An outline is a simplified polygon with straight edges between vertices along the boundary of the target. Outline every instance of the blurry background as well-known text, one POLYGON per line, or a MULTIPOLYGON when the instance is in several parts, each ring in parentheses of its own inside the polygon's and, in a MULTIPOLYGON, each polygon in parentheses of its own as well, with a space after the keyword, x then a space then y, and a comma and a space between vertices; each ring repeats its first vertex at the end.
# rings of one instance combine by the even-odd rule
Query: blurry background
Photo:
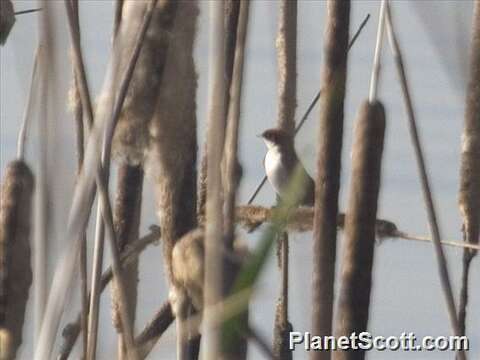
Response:
MULTIPOLYGON (((461 223, 458 207, 460 140, 463 123, 465 86, 472 5, 469 1, 433 1, 421 2, 393 1, 393 14, 403 50, 444 239, 461 240, 461 223)), ((419 337, 449 335, 450 330, 431 244, 388 239, 376 247, 370 330, 375 335, 399 335, 403 332, 413 332, 419 337)), ((276 124, 277 95, 277 75, 275 41, 277 29, 277 4, 272 1, 254 1, 251 6, 241 122, 240 157, 244 172, 239 194, 241 203, 246 201, 264 174, 262 162, 266 147, 255 135, 276 124)), ((379 96, 387 109, 387 127, 378 217, 394 221, 401 230, 414 234, 428 235, 428 227, 400 89, 388 46, 384 47, 379 96)), ((54 61, 56 110, 50 114, 51 161, 52 209, 52 253, 58 253, 67 239, 63 237, 75 179, 75 151, 74 122, 66 104, 71 75, 68 34, 63 2, 59 1, 53 21, 57 46, 54 61)), ((37 14, 19 16, 6 44, 0 48, 0 167, 2 174, 7 163, 15 157, 16 138, 24 108, 38 32, 37 14)), ((358 105, 367 97, 376 30, 379 2, 357 0, 352 3, 350 34, 354 32, 368 12, 372 17, 349 54, 340 210, 344 211, 347 198, 350 172, 351 135, 358 105)), ((322 62, 325 3, 321 1, 298 1, 298 97, 297 120, 301 117, 320 87, 320 71, 322 62)), ((109 0, 80 1, 82 41, 91 90, 97 95, 103 81, 110 48, 110 37, 113 20, 113 2, 109 0)), ((312 256, 311 233, 291 235, 290 315, 296 331, 310 331, 310 317, 312 256)), ((152 247, 143 254, 141 261, 136 330, 141 330, 167 296, 160 248, 152 247)), ((268 340, 273 328, 274 307, 279 288, 279 275, 273 255, 256 291, 251 317, 253 323, 268 340)), ((208 32, 209 20, 208 1, 200 1, 201 13, 199 19, 195 54, 199 83, 197 98, 199 149, 204 141, 207 98, 208 32)), ((470 359, 480 357, 480 287, 480 266, 478 256, 472 263, 470 303, 467 324, 471 344, 470 359)), ((307 169, 314 175, 318 109, 315 109, 297 137, 296 146, 307 169)), ((110 322, 110 296, 106 291, 102 297, 98 359, 111 359, 116 350, 116 335, 110 322)), ((451 359, 454 354, 437 352, 430 353, 372 352, 368 353, 368 359, 451 359)), ((150 359, 175 359, 174 325, 156 345, 150 359)), ((144 190, 141 235, 156 221, 151 184, 147 179, 144 190)), ((462 249, 445 247, 456 298, 460 277, 462 249)), ((34 115, 27 148, 27 161, 35 171, 38 157, 38 118, 34 115)), ((20 359, 32 358, 32 311, 29 305, 20 359)), ((274 203, 274 195, 267 184, 255 201, 266 206, 274 203)), ((73 293, 64 322, 70 321, 79 308, 78 294, 73 293)), ((15 0, 15 11, 37 7, 37 1, 15 0)), ((254 345, 249 348, 250 359, 262 358, 254 345)), ((294 359, 306 359, 308 354, 300 349, 294 355, 294 359)), ((53 255, 49 260, 49 272, 53 272, 57 258, 53 255)), ((256 243, 257 235, 245 236, 251 246, 256 243)))

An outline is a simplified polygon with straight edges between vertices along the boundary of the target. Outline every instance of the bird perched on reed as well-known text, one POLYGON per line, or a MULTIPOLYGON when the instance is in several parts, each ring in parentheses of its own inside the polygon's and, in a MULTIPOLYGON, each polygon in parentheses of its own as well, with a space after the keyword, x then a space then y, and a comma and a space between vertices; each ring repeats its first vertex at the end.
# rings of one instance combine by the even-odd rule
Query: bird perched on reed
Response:
POLYGON ((281 198, 285 198, 286 192, 295 172, 298 171, 301 179, 299 186, 301 191, 299 205, 310 206, 314 206, 315 184, 313 180, 308 174, 298 157, 294 147, 294 136, 279 128, 273 128, 265 131, 259 135, 264 141, 268 149, 264 159, 264 165, 267 178, 277 194, 281 198))

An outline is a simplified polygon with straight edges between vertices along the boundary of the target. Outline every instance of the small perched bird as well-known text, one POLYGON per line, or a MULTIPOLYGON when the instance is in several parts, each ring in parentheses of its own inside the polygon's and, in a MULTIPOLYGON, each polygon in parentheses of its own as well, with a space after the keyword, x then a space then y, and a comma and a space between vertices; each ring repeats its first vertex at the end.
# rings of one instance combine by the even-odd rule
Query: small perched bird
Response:
POLYGON ((294 146, 294 137, 282 129, 274 128, 265 131, 259 136, 262 137, 268 149, 264 159, 264 165, 267 177, 270 183, 273 187, 278 196, 282 197, 287 189, 290 182, 295 171, 301 171, 303 180, 302 186, 303 192, 299 205, 313 206, 314 202, 315 184, 312 178, 308 174, 297 156, 294 146))

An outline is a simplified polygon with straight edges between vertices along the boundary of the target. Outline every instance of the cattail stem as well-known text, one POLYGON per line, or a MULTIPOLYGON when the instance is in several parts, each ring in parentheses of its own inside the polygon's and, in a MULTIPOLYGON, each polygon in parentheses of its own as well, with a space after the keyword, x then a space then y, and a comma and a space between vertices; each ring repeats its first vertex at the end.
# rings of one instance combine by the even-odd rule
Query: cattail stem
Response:
MULTIPOLYGON (((235 53, 237 38, 237 33, 239 18, 239 14, 241 1, 235 0, 224 0, 224 9, 225 15, 224 19, 225 39, 225 88, 230 89, 231 87, 232 77, 234 69, 235 53)), ((197 213, 199 220, 205 217, 205 211, 207 191, 207 140, 206 138, 203 146, 204 152, 201 161, 197 201, 197 213)), ((230 96, 230 91, 227 91, 224 98, 227 117, 229 112, 230 96)))
POLYGON ((237 156, 240 118, 240 110, 242 90, 244 55, 245 51, 249 8, 249 1, 240 2, 238 28, 235 32, 237 38, 236 42, 236 47, 233 52, 235 52, 230 90, 230 102, 228 108, 227 124, 225 142, 225 156, 224 160, 225 168, 225 205, 225 213, 224 230, 226 237, 226 245, 228 249, 233 247, 235 217, 235 210, 236 194, 240 178, 241 171, 237 156))
MULTIPOLYGON (((103 202, 107 217, 110 207, 108 195, 105 191, 103 172, 97 156, 97 150, 100 132, 105 128, 105 141, 111 141, 128 88, 140 51, 157 0, 152 0, 146 13, 137 36, 127 67, 121 78, 120 87, 115 105, 108 119, 106 113, 101 114, 96 126, 90 134, 85 158, 88 163, 84 168, 75 189, 72 206, 69 215, 67 230, 67 236, 72 242, 67 248, 57 267, 45 314, 45 318, 42 324, 42 329, 35 353, 35 359, 42 360, 50 357, 56 331, 59 324, 60 317, 64 310, 66 295, 70 288, 79 248, 79 239, 75 240, 76 236, 84 231, 92 207, 95 190, 94 179, 99 191, 101 201, 103 202)), ((116 249, 115 239, 111 236, 112 258, 114 262, 114 273, 117 280, 121 282, 119 270, 118 259, 116 249)), ((106 80, 112 80, 116 67, 112 66, 106 80)), ((109 230, 109 235, 114 235, 113 228, 109 230)), ((127 321, 122 321, 125 327, 129 327, 127 321)), ((107 225, 113 225, 113 221, 109 222, 107 218, 107 225)), ((121 312, 128 316, 125 310, 121 312)), ((133 337, 128 341, 133 343, 133 337)), ((129 350, 134 351, 133 345, 129 350)), ((120 283, 118 288, 123 288, 120 283)), ((112 59, 112 65, 116 62, 112 59)), ((114 83, 107 81, 108 84, 114 83)), ((106 112, 107 108, 102 110, 106 112)))
MULTIPOLYGON (((441 246, 441 236, 429 180, 427 172, 422 148, 416 123, 416 119, 413 106, 402 56, 395 33, 389 4, 387 3, 386 23, 388 39, 393 55, 399 77, 406 108, 408 117, 408 122, 410 135, 414 149, 426 208, 428 217, 428 221, 433 240, 435 255, 437 262, 437 268, 446 304, 451 327, 454 335, 461 335, 460 331, 452 289, 445 255, 441 246)), ((465 354, 462 350, 456 353, 460 360, 465 359, 465 354)))
POLYGON ((34 344, 38 344, 46 310, 46 301, 49 288, 46 259, 49 252, 50 219, 51 209, 49 205, 50 197, 50 178, 48 170, 49 160, 48 145, 52 139, 49 104, 53 97, 55 90, 52 86, 54 63, 54 51, 52 21, 52 11, 51 4, 47 4, 46 0, 39 1, 45 10, 39 15, 39 37, 42 49, 39 63, 40 89, 39 126, 38 169, 36 175, 35 206, 35 225, 33 237, 33 272, 34 310, 34 344))
MULTIPOLYGON (((117 192, 114 211, 115 229, 117 234, 118 248, 121 253, 132 241, 138 237, 141 211, 141 201, 143 185, 143 169, 139 166, 133 166, 126 164, 122 164, 118 169, 117 192)), ((136 309, 137 297, 138 263, 135 261, 127 267, 124 266, 125 283, 127 294, 127 305, 132 327, 134 326, 136 309)), ((114 325, 118 332, 122 332, 118 301, 115 288, 112 289, 112 317, 114 325)), ((125 359, 126 354, 124 341, 120 336, 118 344, 118 359, 125 359)))
MULTIPOLYGON (((474 9, 470 61, 470 78, 467 89, 465 120, 462 141, 459 199, 460 210, 462 214, 464 238, 469 244, 478 245, 480 230, 480 89, 478 85, 480 81, 480 1, 476 0, 474 4, 474 9)), ((464 248, 459 308, 458 313, 460 333, 465 336, 467 306, 468 302, 470 264, 478 251, 464 248)))
MULTIPOLYGON (((239 39, 239 34, 238 30, 239 28, 241 1, 231 0, 224 0, 225 4, 224 8, 225 12, 224 24, 225 30, 225 67, 226 85, 226 89, 231 89, 232 79, 234 72, 234 67, 236 59, 236 54, 237 42, 239 39)), ((231 101, 231 91, 225 94, 225 107, 227 110, 231 101)))
MULTIPOLYGON (((75 72, 75 77, 79 92, 83 109, 85 114, 87 133, 91 130, 93 122, 93 109, 90 96, 80 42, 80 35, 78 11, 78 4, 69 0, 65 0, 65 6, 67 14, 73 53, 73 60, 75 72)), ((87 336, 87 341, 85 359, 93 359, 96 346, 96 329, 98 326, 98 304, 96 300, 98 299, 98 284, 102 269, 104 228, 100 209, 101 205, 99 201, 97 210, 94 252, 93 258, 92 281, 92 296, 90 300, 89 308, 89 316, 87 325, 88 331, 83 331, 83 337, 87 336)), ((81 259, 80 264, 85 263, 83 258, 85 253, 86 241, 82 241, 80 252, 81 259)), ((108 172, 106 180, 108 183, 108 172)), ((104 157, 105 151, 101 156, 104 157)), ((104 158, 101 162, 104 163, 104 158)))
MULTIPOLYGON (((380 183, 381 163, 385 130, 385 112, 382 104, 378 102, 363 102, 358 117, 352 154, 352 181, 350 187, 349 204, 345 219, 345 242, 343 248, 341 268, 341 285, 338 302, 335 336, 349 336, 354 332, 358 334, 367 330, 374 255, 376 215, 380 183)), ((355 351, 337 351, 333 353, 333 359, 342 360, 353 359, 357 360, 364 359, 364 349, 355 351)))
POLYGON ((64 0, 68 20, 69 30, 72 47, 73 61, 75 72, 75 76, 78 82, 78 88, 83 109, 84 114, 86 118, 86 124, 89 132, 93 124, 93 108, 90 95, 84 62, 82 54, 80 39, 80 34, 78 14, 75 16, 75 8, 69 0, 64 0))
MULTIPOLYGON (((296 90, 297 74, 297 7, 298 5, 296 0, 284 0, 280 2, 279 24, 276 42, 278 70, 278 116, 277 123, 279 127, 293 135, 295 131, 296 90)), ((292 353, 289 347, 289 334, 293 329, 288 319, 289 273, 289 256, 288 233, 284 232, 279 235, 277 240, 279 256, 279 262, 281 278, 281 290, 276 306, 276 312, 274 328, 273 348, 273 352, 278 359, 287 360, 292 359, 292 353)))
POLYGON ((25 150, 25 146, 27 138, 29 125, 32 114, 33 100, 34 91, 38 86, 38 76, 37 72, 39 60, 39 56, 41 58, 42 48, 39 44, 35 52, 34 59, 34 64, 32 70, 29 89, 27 97, 26 105, 24 110, 22 122, 20 130, 18 135, 17 148, 17 159, 22 160, 24 159, 25 150))
MULTIPOLYGON (((82 334, 83 357, 86 358, 87 344, 88 312, 88 305, 87 254, 87 240, 86 231, 81 235, 80 260, 79 264, 80 268, 80 287, 82 311, 81 312, 81 322, 83 331, 82 334)), ((77 150, 77 173, 79 176, 83 165, 84 155, 84 130, 85 128, 83 120, 83 113, 81 104, 77 101, 75 104, 73 109, 76 126, 77 150)), ((73 90, 75 94, 74 96, 77 100, 79 97, 78 82, 74 73, 73 80, 73 90)))
POLYGON ((115 3, 114 26, 113 24, 113 37, 115 40, 115 38, 118 33, 122 17, 124 0, 116 0, 115 3))
MULTIPOLYGON (((313 244, 313 254, 314 258, 313 271, 313 316, 312 333, 321 336, 327 336, 332 334, 333 305, 337 230, 336 223, 338 212, 338 198, 340 183, 341 155, 343 132, 343 113, 347 65, 348 40, 350 16, 350 1, 335 1, 331 0, 326 3, 328 11, 325 38, 325 62, 322 72, 322 86, 321 109, 319 124, 319 143, 317 149, 317 173, 315 195, 315 206, 313 244)), ((330 359, 330 352, 312 352, 311 359, 330 359)))
MULTIPOLYGON (((234 247, 235 229, 235 208, 237 191, 241 176, 241 166, 238 160, 238 145, 243 76, 244 62, 250 5, 249 1, 241 1, 238 6, 237 28, 227 28, 226 35, 226 66, 228 72, 230 57, 233 58, 229 95, 228 112, 225 139, 225 155, 223 159, 224 208, 224 246, 227 251, 232 251, 234 247), (235 35, 235 48, 229 49, 229 43, 234 42, 228 38, 235 35)), ((222 347, 222 358, 229 359, 246 359, 247 342, 239 333, 236 341, 228 347, 222 347)), ((222 290, 224 295, 229 293, 239 270, 238 266, 223 262, 223 280, 222 290)), ((245 311, 245 321, 248 321, 248 311, 245 311)), ((227 2, 233 7, 235 1, 227 2)))
POLYGON ((369 97, 369 102, 374 102, 377 97, 378 84, 380 71, 381 67, 381 62, 380 60, 383 47, 384 32, 385 24, 386 4, 386 0, 382 0, 379 11, 379 16, 375 47, 373 64, 370 82, 369 97))
POLYGON ((225 94, 227 90, 224 75, 225 66, 224 7, 224 2, 210 2, 211 23, 210 30, 210 69, 207 142, 208 142, 207 151, 206 217, 205 236, 205 266, 203 323, 204 327, 202 349, 203 359, 220 359, 221 348, 219 328, 215 324, 215 320, 221 316, 222 310, 217 307, 215 312, 213 309, 222 299, 223 278, 222 274, 223 230, 222 202, 221 198, 222 188, 220 168, 225 131, 225 94))
POLYGON ((166 301, 160 308, 152 319, 145 327, 141 333, 136 337, 136 343, 139 350, 140 355, 142 359, 146 358, 162 335, 168 328, 173 322, 174 316, 170 303, 166 301))
MULTIPOLYGON (((85 132, 87 132, 88 128, 83 119, 83 105, 81 101, 79 86, 79 82, 77 78, 77 72, 79 75, 79 70, 73 67, 73 82, 71 90, 70 99, 76 127, 77 168, 77 174, 79 177, 83 165, 84 157, 85 132)), ((87 239, 86 232, 81 233, 80 258, 79 264, 80 280, 81 306, 82 347, 82 356, 86 360, 87 350, 88 307, 88 298, 87 245, 87 239)), ((71 21, 69 21, 71 28, 72 38, 80 39, 79 14, 78 0, 71 0, 71 21)), ((81 53, 76 56, 81 56, 81 53)))
POLYGON ((297 0, 282 0, 280 3, 279 23, 276 41, 278 72, 278 114, 277 123, 279 127, 291 134, 295 132, 295 112, 297 104, 296 99, 297 63, 297 0))

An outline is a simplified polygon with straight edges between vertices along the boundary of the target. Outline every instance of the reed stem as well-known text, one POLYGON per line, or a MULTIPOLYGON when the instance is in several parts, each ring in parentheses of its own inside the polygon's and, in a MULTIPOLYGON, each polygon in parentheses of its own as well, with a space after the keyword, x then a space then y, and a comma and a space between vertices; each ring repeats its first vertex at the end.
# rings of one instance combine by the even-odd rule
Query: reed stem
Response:
POLYGON ((377 98, 378 84, 380 71, 381 67, 381 62, 380 60, 383 47, 384 32, 385 24, 386 4, 386 0, 382 0, 379 11, 379 18, 376 39, 376 43, 374 53, 374 57, 372 70, 370 82, 369 95, 369 100, 372 104, 377 98))
MULTIPOLYGON (((95 190, 93 179, 95 179, 106 213, 111 209, 108 196, 103 185, 103 171, 99 162, 97 150, 100 130, 105 129, 105 141, 111 141, 126 94, 145 34, 152 17, 153 10, 157 0, 152 0, 149 4, 149 8, 144 19, 135 42, 135 46, 129 59, 128 65, 121 79, 117 100, 110 117, 99 119, 97 127, 91 131, 86 152, 83 174, 76 186, 67 229, 67 238, 74 239, 64 252, 56 271, 46 310, 39 341, 35 353, 35 360, 42 360, 50 357, 56 331, 59 324, 60 317, 64 310, 66 295, 70 288, 80 244, 78 234, 84 232, 93 201, 95 190)), ((111 80, 116 69, 114 59, 112 59, 112 65, 106 79, 111 80)), ((112 257, 115 261, 116 244, 113 236, 108 239, 113 243, 112 250, 112 257)), ((128 338, 128 321, 122 316, 126 338, 128 338)), ((119 267, 117 262, 114 273, 119 281, 119 267)), ((133 340, 133 336, 127 340, 129 347, 133 340)), ((114 235, 113 227, 109 231, 109 235, 114 235)), ((133 345, 129 350, 134 351, 133 345)), ((106 225, 111 225, 108 220, 106 225)), ((107 84, 113 84, 110 80, 107 84)), ((119 289, 123 289, 120 283, 119 289)), ((121 311, 125 315, 126 311, 121 311)))
MULTIPOLYGON (((480 120, 479 116, 480 110, 480 90, 478 84, 480 80, 480 1, 476 0, 474 4, 474 15, 473 15, 469 81, 467 89, 465 119, 462 142, 459 199, 460 210, 463 218, 463 229, 465 241, 473 245, 479 245, 480 223, 480 120)), ((458 312, 460 332, 465 335, 467 309, 469 293, 469 279, 470 265, 473 259, 477 254, 476 250, 465 248, 462 260, 463 264, 459 306, 458 312)))
POLYGON ((221 351, 220 329, 215 324, 215 320, 221 317, 222 309, 214 306, 221 302, 223 289, 222 262, 222 255, 224 246, 223 235, 223 220, 221 195, 222 191, 221 174, 221 161, 224 144, 226 112, 225 105, 225 95, 227 91, 224 72, 225 68, 225 55, 224 2, 210 2, 210 50, 209 57, 210 61, 209 68, 210 69, 207 142, 206 201, 206 215, 205 238, 209 240, 205 242, 205 268, 203 326, 204 326, 202 349, 202 355, 204 359, 220 359, 221 351))
POLYGON ((35 51, 34 60, 34 64, 32 70, 26 104, 23 115, 22 124, 18 135, 17 148, 17 160, 24 160, 25 150, 25 146, 28 135, 28 131, 32 115, 33 101, 34 90, 38 88, 38 65, 42 50, 40 44, 35 51))
MULTIPOLYGON (((411 139, 414 150, 422 188, 423 195, 427 212, 429 225, 433 241, 435 256, 442 289, 447 307, 448 314, 452 331, 454 335, 461 335, 456 310, 446 259, 441 244, 441 236, 431 189, 420 139, 416 123, 416 118, 410 93, 404 64, 400 48, 395 33, 389 4, 387 2, 386 23, 387 33, 389 42, 394 58, 401 86, 407 112, 409 129, 411 139)), ((458 350, 457 355, 460 360, 465 359, 465 353, 458 350)))
MULTIPOLYGON (((319 120, 317 155, 317 172, 315 192, 315 206, 313 240, 313 267, 312 300, 313 312, 312 333, 319 336, 325 336, 332 335, 335 266, 337 235, 338 196, 340 187, 341 153, 343 138, 343 123, 345 88, 347 73, 347 60, 350 14, 350 1, 337 1, 329 0, 327 4, 327 17, 324 48, 325 58, 322 70, 322 85, 321 110, 319 120)), ((311 360, 329 359, 331 354, 327 351, 320 351, 311 353, 311 360)))
MULTIPOLYGON (((280 8, 279 17, 279 22, 276 41, 278 72, 278 111, 277 126, 290 134, 295 134, 295 112, 297 104, 296 100, 297 76, 297 11, 298 5, 296 0, 284 0, 279 3, 280 8)), ((281 281, 281 288, 279 297, 277 301, 276 307, 273 337, 273 353, 277 359, 288 360, 292 359, 292 353, 289 347, 289 334, 293 329, 288 317, 289 293, 289 247, 288 232, 283 232, 277 237, 277 242, 279 257, 279 262, 281 281)))

